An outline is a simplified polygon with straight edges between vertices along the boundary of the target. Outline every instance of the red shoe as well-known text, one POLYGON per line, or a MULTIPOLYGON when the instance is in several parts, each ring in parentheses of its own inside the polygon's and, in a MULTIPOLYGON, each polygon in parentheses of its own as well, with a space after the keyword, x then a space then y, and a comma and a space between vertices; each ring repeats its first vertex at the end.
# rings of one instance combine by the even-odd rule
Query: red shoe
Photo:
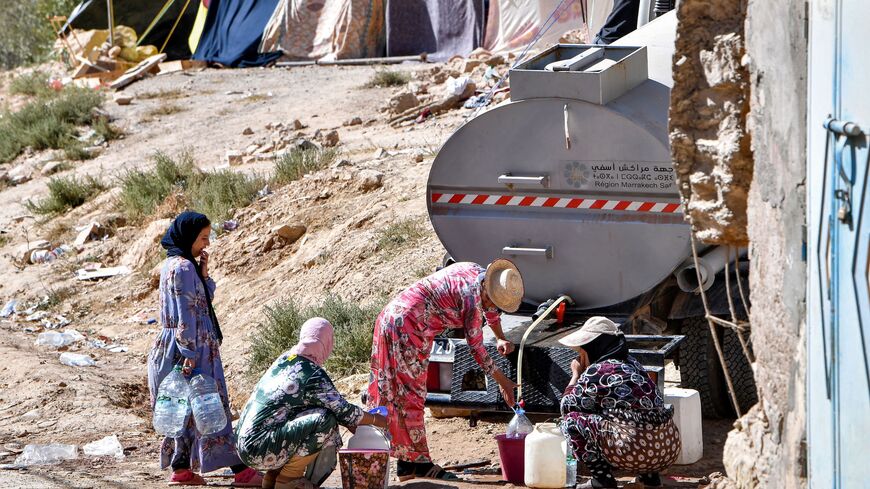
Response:
POLYGON ((234 481, 232 485, 234 487, 256 487, 258 488, 262 486, 263 479, 263 475, 259 472, 252 468, 248 467, 243 471, 235 475, 234 481))
POLYGON ((206 482, 201 475, 195 473, 188 469, 173 472, 172 476, 169 482, 169 485, 174 486, 197 486, 206 485, 206 482))

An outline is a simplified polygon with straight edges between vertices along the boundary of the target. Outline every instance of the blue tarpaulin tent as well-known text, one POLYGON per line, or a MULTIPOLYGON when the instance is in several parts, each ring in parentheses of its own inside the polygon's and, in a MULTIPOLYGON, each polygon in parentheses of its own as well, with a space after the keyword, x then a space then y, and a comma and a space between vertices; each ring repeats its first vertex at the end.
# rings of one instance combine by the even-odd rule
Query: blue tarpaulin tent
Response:
POLYGON ((260 66, 275 60, 281 56, 281 52, 271 53, 257 53, 266 26, 276 8, 278 0, 212 0, 209 6, 206 25, 192 59, 211 62, 233 67, 260 66))

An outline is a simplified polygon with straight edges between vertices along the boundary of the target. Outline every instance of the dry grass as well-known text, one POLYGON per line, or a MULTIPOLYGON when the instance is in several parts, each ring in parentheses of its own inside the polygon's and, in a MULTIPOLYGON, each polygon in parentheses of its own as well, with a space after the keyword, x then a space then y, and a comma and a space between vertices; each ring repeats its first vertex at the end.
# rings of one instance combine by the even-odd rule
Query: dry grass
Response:
POLYGON ((166 116, 186 111, 187 108, 174 103, 163 102, 158 106, 147 111, 140 121, 145 122, 150 122, 160 118, 166 116))
POLYGON ((337 158, 339 153, 336 149, 328 148, 322 149, 295 149, 288 152, 275 160, 275 173, 273 179, 274 182, 280 185, 286 184, 301 178, 306 174, 311 173, 329 167, 337 158))
POLYGON ((381 251, 398 249, 418 241, 426 236, 426 230, 419 218, 407 218, 392 222, 387 227, 377 231, 377 249, 381 251))
POLYGON ((380 88, 401 86, 407 84, 410 80, 410 75, 407 73, 395 71, 376 71, 364 86, 366 88, 380 88))
POLYGON ((158 99, 166 101, 167 100, 173 100, 183 98, 188 95, 180 89, 163 89, 151 92, 146 92, 136 95, 136 98, 143 100, 147 100, 158 99))

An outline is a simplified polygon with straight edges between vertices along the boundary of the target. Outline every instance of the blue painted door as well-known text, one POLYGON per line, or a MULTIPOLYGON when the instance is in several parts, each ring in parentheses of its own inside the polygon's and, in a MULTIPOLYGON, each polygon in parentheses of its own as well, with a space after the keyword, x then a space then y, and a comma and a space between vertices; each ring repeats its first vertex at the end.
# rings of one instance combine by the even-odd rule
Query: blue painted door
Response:
POLYGON ((866 25, 870 15, 870 2, 863 0, 821 0, 810 2, 809 70, 808 101, 808 232, 809 290, 807 322, 808 367, 807 382, 809 479, 811 488, 869 488, 870 448, 870 290, 868 286, 870 267, 870 198, 868 194, 868 136, 870 129, 870 32, 866 25))

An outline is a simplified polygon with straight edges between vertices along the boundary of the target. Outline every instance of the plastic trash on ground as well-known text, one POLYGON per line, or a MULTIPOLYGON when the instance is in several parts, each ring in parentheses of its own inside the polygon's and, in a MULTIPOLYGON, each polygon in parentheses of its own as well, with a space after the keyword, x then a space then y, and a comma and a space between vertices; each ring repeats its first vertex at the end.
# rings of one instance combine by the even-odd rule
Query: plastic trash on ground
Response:
POLYGON ((13 299, 6 303, 0 312, 0 317, 4 318, 9 317, 15 313, 15 307, 17 304, 17 300, 13 299))
POLYGON ((74 329, 67 329, 64 333, 53 331, 45 332, 39 334, 35 343, 37 345, 45 345, 58 347, 67 346, 84 339, 84 336, 74 329))
POLYGON ((60 362, 65 365, 70 366, 79 367, 94 366, 95 364, 94 360, 90 356, 76 353, 65 352, 60 355, 60 362))
POLYGON ((446 82, 444 88, 444 94, 449 97, 462 95, 465 91, 467 85, 470 83, 471 79, 467 76, 462 76, 458 78, 450 77, 446 82))
POLYGON ((56 444, 41 445, 31 444, 27 444, 20 455, 15 460, 15 465, 28 465, 51 464, 66 460, 79 458, 76 445, 56 444))
POLYGON ((125 457, 122 446, 115 434, 87 444, 82 447, 83 453, 87 456, 97 457, 100 456, 111 456, 117 459, 122 459, 125 457))

